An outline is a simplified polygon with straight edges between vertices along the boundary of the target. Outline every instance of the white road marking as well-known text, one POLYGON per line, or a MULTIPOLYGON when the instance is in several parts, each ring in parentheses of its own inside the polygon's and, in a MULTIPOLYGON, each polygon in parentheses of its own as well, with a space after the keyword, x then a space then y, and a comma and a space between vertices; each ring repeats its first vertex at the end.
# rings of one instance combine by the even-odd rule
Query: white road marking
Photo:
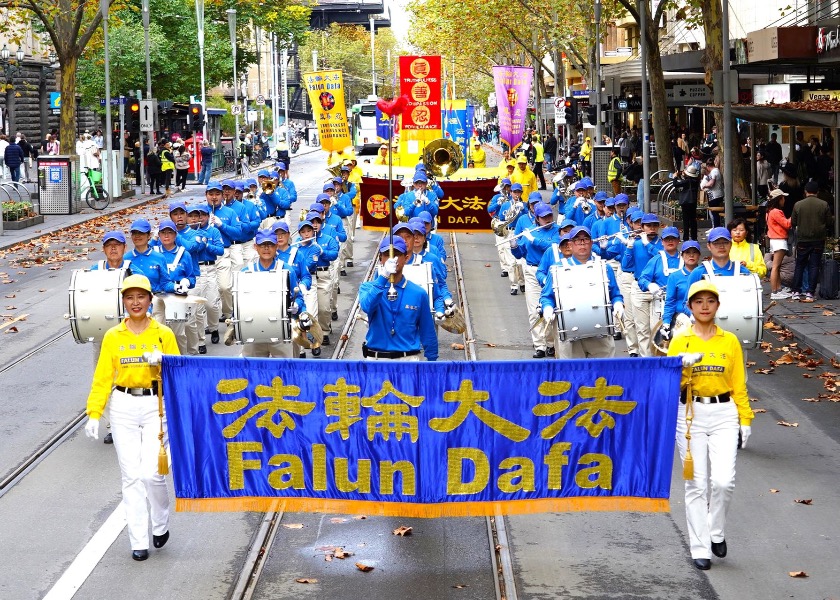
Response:
POLYGON ((124 507, 121 502, 94 535, 47 594, 43 600, 70 600, 80 588, 127 524, 124 507))

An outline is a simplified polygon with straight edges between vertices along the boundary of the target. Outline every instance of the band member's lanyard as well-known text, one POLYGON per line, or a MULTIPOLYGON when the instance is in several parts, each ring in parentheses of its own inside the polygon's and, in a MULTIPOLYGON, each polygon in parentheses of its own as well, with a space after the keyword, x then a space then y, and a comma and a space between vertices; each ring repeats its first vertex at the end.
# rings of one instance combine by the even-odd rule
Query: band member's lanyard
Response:
POLYGON ((665 250, 661 250, 660 254, 664 276, 667 278, 671 274, 683 268, 684 262, 682 256, 680 256, 678 266, 675 268, 669 268, 668 263, 668 256, 665 250))

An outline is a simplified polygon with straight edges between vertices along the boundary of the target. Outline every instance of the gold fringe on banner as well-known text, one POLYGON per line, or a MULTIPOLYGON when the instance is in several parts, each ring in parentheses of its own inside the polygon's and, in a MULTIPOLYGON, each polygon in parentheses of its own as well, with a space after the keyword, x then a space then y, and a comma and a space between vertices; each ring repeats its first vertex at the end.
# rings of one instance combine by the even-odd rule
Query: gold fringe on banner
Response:
POLYGON ((273 512, 282 509, 289 512, 302 512, 423 518, 492 516, 499 514, 511 515, 553 512, 669 512, 669 499, 628 497, 596 497, 554 498, 530 500, 515 500, 500 502, 464 502, 417 504, 413 503, 339 500, 304 498, 239 497, 235 498, 224 498, 176 499, 176 510, 180 512, 273 512))

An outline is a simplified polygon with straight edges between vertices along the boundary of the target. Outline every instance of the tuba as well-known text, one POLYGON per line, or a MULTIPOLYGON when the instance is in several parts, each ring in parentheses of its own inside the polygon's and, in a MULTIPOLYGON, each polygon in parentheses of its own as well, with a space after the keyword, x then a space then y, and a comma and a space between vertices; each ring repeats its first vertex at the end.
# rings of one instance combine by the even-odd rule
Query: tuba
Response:
POLYGON ((431 141, 425 148, 422 157, 428 173, 435 177, 446 177, 451 175, 461 168, 463 161, 463 153, 461 147, 456 143, 444 138, 431 141))
POLYGON ((511 203, 510 207, 503 216, 505 220, 499 219, 494 217, 491 221, 491 227, 496 235, 499 237, 507 237, 509 231, 508 226, 517 219, 521 211, 523 204, 522 202, 511 203))

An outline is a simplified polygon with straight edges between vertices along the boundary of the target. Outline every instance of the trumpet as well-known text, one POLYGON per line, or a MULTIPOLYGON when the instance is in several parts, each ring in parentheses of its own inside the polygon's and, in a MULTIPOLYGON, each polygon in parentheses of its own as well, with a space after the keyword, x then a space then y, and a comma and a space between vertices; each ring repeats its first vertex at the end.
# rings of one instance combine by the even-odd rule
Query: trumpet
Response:
POLYGON ((397 205, 394 210, 394 213, 398 221, 403 222, 407 222, 408 218, 405 213, 405 208, 401 205, 397 205))
POLYGON ((522 232, 511 237, 496 243, 496 247, 500 246, 506 243, 508 243, 512 240, 526 235, 535 231, 548 228, 553 224, 548 222, 548 224, 536 227, 522 231, 522 232))
POLYGON ((299 221, 304 221, 308 212, 308 209, 304 208, 302 208, 299 217, 299 221))
POLYGON ((274 181, 270 179, 262 183, 262 192, 266 194, 273 194, 276 188, 274 181))

